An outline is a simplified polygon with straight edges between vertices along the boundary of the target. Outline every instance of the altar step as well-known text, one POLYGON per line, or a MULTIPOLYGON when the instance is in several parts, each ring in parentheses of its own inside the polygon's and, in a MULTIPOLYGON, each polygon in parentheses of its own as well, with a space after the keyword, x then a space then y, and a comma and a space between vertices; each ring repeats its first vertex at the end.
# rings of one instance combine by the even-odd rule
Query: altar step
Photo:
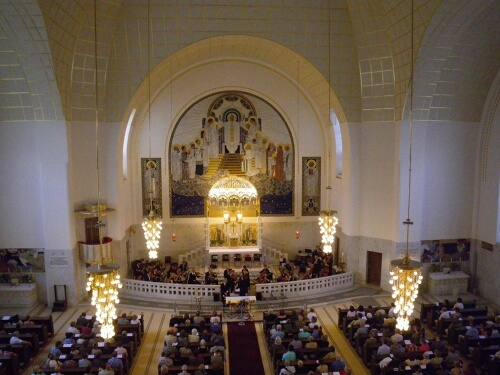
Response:
POLYGON ((224 154, 223 160, 222 160, 221 164, 220 169, 223 169, 228 170, 230 175, 243 176, 246 174, 241 170, 241 158, 240 154, 224 154))
POLYGON ((218 154, 220 155, 216 158, 211 158, 209 159, 209 163, 207 171, 204 175, 203 177, 205 178, 209 178, 213 176, 220 168, 222 160, 223 160, 224 154, 218 154))

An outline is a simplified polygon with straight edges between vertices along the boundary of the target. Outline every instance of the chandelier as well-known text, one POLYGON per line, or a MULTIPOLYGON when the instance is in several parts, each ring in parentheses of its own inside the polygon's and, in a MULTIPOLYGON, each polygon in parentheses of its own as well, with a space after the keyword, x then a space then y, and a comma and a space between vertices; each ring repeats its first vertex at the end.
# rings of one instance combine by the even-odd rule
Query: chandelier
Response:
POLYGON ((398 313, 396 326, 399 330, 409 330, 409 321, 414 309, 414 303, 418 294, 418 288, 422 281, 421 266, 419 262, 411 260, 409 254, 409 228, 413 223, 410 219, 411 185, 412 145, 413 118, 412 114, 413 110, 413 82, 414 68, 413 64, 414 36, 414 5, 412 0, 411 17, 411 62, 410 93, 409 126, 409 172, 408 187, 407 210, 407 218, 403 223, 406 227, 406 252, 402 259, 396 259, 391 262, 392 269, 390 273, 390 278, 389 282, 392 286, 393 291, 392 295, 395 305, 395 312, 398 313))
MULTIPOLYGON (((327 209, 323 211, 320 211, 318 222, 320 229, 321 241, 324 253, 332 253, 333 249, 333 244, 335 240, 336 227, 338 223, 337 212, 338 211, 330 210, 329 205, 332 187, 329 184, 326 188, 327 192, 327 209)), ((328 25, 329 29, 328 56, 328 107, 327 105, 328 113, 328 122, 330 122, 330 91, 331 87, 330 74, 330 55, 331 45, 330 41, 331 35, 331 29, 330 25, 331 21, 330 10, 329 8, 329 18, 328 25)), ((327 183, 330 184, 330 155, 328 155, 327 162, 327 183)))
MULTIPOLYGON (((149 175, 149 209, 149 213, 143 220, 142 226, 147 247, 149 259, 157 259, 158 255, 159 241, 162 228, 162 222, 160 217, 156 213, 154 209, 154 201, 153 201, 156 182, 152 168, 151 169, 149 175)), ((148 0, 148 60, 148 109, 149 143, 149 159, 146 164, 146 168, 152 162, 151 158, 151 84, 150 53, 150 33, 151 27, 150 6, 148 0)))
POLYGON ((158 254, 157 250, 159 247, 159 241, 162 228, 162 223, 161 219, 156 216, 153 210, 151 210, 148 216, 144 218, 142 225, 143 230, 147 248, 149 252, 149 259, 158 259, 158 254))
POLYGON ((335 239, 336 227, 338 223, 338 218, 336 217, 337 211, 328 209, 320 212, 319 220, 320 232, 322 238, 321 242, 323 246, 323 253, 332 253, 332 247, 335 239))
POLYGON ((123 287, 120 281, 119 268, 117 264, 112 263, 104 265, 100 264, 91 266, 87 268, 88 277, 86 290, 92 292, 91 304, 96 307, 96 320, 101 323, 100 335, 106 340, 114 336, 114 321, 117 317, 116 310, 116 306, 119 302, 118 293, 118 289, 123 287))
MULTIPOLYGON (((114 319, 116 319, 116 304, 119 303, 118 294, 118 289, 122 287, 120 282, 119 265, 114 263, 103 264, 104 261, 112 257, 110 253, 106 256, 102 251, 98 258, 94 259, 97 264, 87 267, 86 272, 88 276, 86 290, 92 293, 91 303, 96 309, 96 319, 101 325, 101 335, 104 339, 108 339, 114 336, 114 319)), ((98 220, 96 225, 98 232, 99 241, 101 250, 103 249, 103 243, 101 233, 101 229, 104 225, 99 219, 105 215, 106 206, 101 204, 100 199, 99 155, 98 128, 99 130, 99 102, 98 79, 97 30, 97 0, 94 0, 94 56, 95 104, 95 136, 96 158, 97 180, 97 203, 95 210, 98 220)))

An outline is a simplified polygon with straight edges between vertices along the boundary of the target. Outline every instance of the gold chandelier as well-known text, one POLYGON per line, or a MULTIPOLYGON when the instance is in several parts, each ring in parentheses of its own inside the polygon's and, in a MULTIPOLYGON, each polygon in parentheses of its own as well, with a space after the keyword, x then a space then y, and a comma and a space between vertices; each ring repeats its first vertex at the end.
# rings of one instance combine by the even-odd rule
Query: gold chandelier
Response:
POLYGON ((323 245, 323 253, 331 253, 333 244, 335 239, 336 227, 338 223, 338 218, 336 217, 337 211, 328 209, 320 212, 319 221, 318 221, 320 228, 320 233, 322 237, 321 242, 323 245))
POLYGON ((96 320, 101 323, 100 335, 106 340, 114 336, 114 321, 117 317, 116 310, 116 306, 119 302, 118 293, 118 289, 123 287, 120 281, 119 268, 117 264, 112 263, 104 265, 94 265, 87 268, 88 278, 86 290, 92 292, 91 304, 96 307, 96 320))
POLYGON ((162 227, 162 223, 161 219, 156 216, 153 210, 151 210, 148 216, 144 218, 142 225, 143 230, 147 248, 149 251, 149 259, 158 259, 158 254, 157 250, 159 247, 159 241, 161 233, 162 227))
POLYGON ((413 54, 414 44, 413 40, 414 28, 414 5, 412 0, 411 17, 411 62, 410 93, 409 126, 409 166, 407 219, 403 223, 406 227, 406 252, 402 259, 396 259, 391 262, 392 269, 390 273, 390 278, 389 282, 392 286, 392 297, 395 303, 395 312, 398 313, 396 327, 403 330, 409 330, 409 321, 414 309, 414 303, 418 295, 418 288, 422 281, 421 266, 419 262, 411 260, 409 254, 409 228, 413 223, 410 219, 411 185, 412 158, 413 104, 413 77, 414 73, 413 60, 414 62, 413 54))
MULTIPOLYGON (((114 336, 114 319, 116 319, 116 304, 119 303, 118 294, 118 289, 122 287, 120 280, 119 269, 119 265, 114 263, 103 264, 104 261, 111 257, 111 254, 105 255, 102 250, 99 257, 93 260, 97 264, 87 267, 86 272, 88 276, 86 290, 92 293, 91 303, 96 309, 96 319, 101 325, 101 335, 104 339, 108 339, 114 336)), ((94 57, 95 103, 95 135, 96 157, 97 179, 97 204, 96 208, 98 236, 101 250, 103 247, 101 232, 101 228, 105 225, 99 219, 106 214, 103 212, 106 208, 100 201, 99 151, 98 133, 99 125, 99 102, 98 79, 97 34, 97 0, 94 0, 94 57)))
MULTIPOLYGON (((337 212, 338 211, 330 210, 330 196, 332 187, 329 185, 326 187, 327 193, 327 209, 320 212, 318 222, 320 229, 321 241, 324 253, 332 253, 333 249, 333 244, 335 240, 336 227, 338 223, 337 212)), ((330 12, 329 8, 328 35, 329 35, 328 50, 328 107, 327 105, 328 113, 328 122, 330 122, 330 91, 331 87, 330 76, 330 53, 331 45, 330 41, 331 35, 331 29, 330 25, 331 21, 330 12)), ((327 185, 330 184, 330 154, 328 154, 327 163, 327 185)))
MULTIPOLYGON (((162 228, 162 222, 160 217, 156 215, 153 203, 153 198, 156 181, 155 182, 154 174, 151 170, 149 174, 150 181, 149 182, 149 197, 150 201, 149 206, 149 213, 143 220, 142 226, 147 248, 149 252, 149 259, 157 259, 158 255, 159 241, 162 228)), ((150 6, 148 0, 148 115, 149 137, 149 159, 147 165, 151 162, 151 84, 150 53, 150 33, 151 27, 150 6)))

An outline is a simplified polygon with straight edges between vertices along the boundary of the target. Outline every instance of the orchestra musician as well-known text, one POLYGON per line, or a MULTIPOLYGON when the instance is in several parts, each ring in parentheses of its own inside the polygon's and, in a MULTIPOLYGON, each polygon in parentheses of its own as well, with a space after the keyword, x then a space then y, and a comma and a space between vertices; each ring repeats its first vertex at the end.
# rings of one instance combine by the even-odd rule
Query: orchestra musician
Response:
POLYGON ((226 304, 226 297, 230 295, 233 289, 233 287, 229 281, 228 279, 224 278, 224 282, 220 285, 220 293, 223 306, 223 310, 225 308, 226 304))
POLYGON ((205 284, 208 285, 218 284, 217 274, 210 269, 208 269, 208 270, 205 274, 205 284))
POLYGON ((249 290, 250 286, 250 280, 248 276, 244 276, 243 273, 239 278, 237 282, 237 289, 239 289, 239 294, 240 296, 244 296, 248 295, 249 290))

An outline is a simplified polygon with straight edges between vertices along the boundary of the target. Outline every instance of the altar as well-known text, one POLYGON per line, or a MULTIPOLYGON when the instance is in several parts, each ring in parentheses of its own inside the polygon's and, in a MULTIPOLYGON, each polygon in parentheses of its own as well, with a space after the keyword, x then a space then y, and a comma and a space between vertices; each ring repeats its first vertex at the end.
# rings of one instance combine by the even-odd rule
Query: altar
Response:
POLYGON ((257 254, 261 253, 261 252, 257 246, 248 246, 232 247, 220 246, 218 247, 209 247, 209 254, 212 255, 217 255, 230 254, 228 255, 241 254, 243 258, 244 254, 257 254))
POLYGON ((458 296, 467 292, 468 284, 468 280, 470 276, 460 271, 456 271, 448 273, 438 272, 429 274, 429 292, 434 295, 449 295, 458 296))
POLYGON ((0 304, 4 307, 29 307, 34 306, 37 302, 37 283, 23 283, 15 285, 7 284, 0 284, 0 304))

